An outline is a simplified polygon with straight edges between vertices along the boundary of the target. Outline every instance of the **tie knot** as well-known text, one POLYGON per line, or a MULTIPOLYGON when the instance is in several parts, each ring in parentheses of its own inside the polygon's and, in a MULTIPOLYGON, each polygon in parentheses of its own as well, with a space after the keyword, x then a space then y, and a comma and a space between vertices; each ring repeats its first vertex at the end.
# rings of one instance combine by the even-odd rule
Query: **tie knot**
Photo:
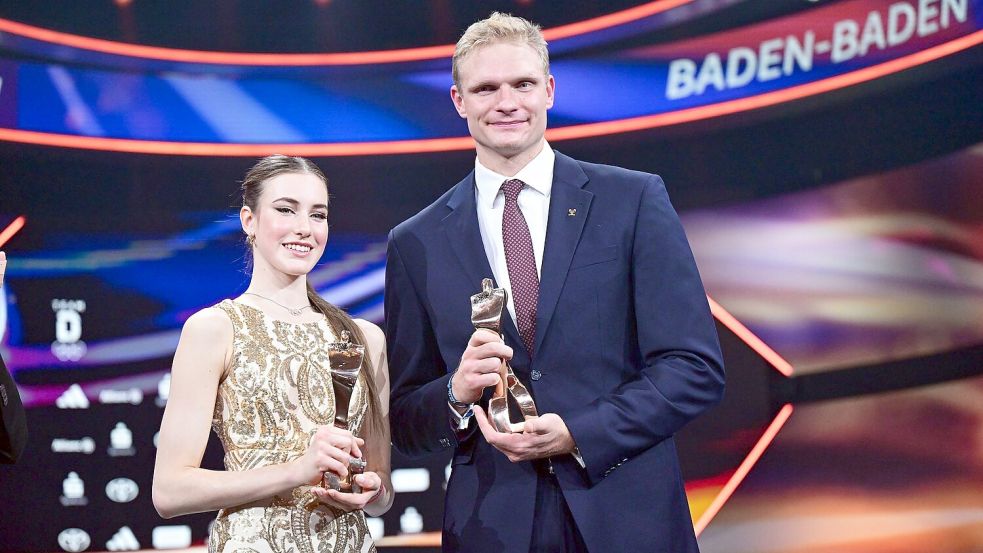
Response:
POLYGON ((525 184, 524 182, 518 179, 509 179, 504 182, 501 187, 507 202, 516 202, 519 194, 525 184))

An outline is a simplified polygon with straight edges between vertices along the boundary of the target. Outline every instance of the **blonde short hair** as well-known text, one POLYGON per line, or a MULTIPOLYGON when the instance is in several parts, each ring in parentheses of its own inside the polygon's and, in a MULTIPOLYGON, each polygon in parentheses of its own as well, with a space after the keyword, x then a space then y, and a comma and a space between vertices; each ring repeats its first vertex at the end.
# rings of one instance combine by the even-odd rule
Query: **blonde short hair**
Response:
POLYGON ((452 61, 452 75, 455 85, 460 86, 460 65, 463 60, 474 51, 488 45, 501 42, 513 42, 527 45, 533 48, 538 54, 543 65, 544 75, 549 75, 549 55, 546 41, 543 36, 540 27, 523 18, 497 12, 493 12, 487 19, 476 22, 469 26, 457 43, 452 61))

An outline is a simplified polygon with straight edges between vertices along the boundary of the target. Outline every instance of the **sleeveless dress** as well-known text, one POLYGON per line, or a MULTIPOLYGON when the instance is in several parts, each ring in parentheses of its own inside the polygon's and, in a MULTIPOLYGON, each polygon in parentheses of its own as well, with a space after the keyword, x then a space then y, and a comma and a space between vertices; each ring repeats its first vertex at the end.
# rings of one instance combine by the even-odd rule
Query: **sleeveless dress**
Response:
MULTIPOLYGON (((316 428, 334 423, 335 402, 328 366, 327 344, 336 339, 326 319, 309 323, 291 323, 272 319, 258 309, 230 300, 224 300, 216 306, 230 316, 234 329, 232 365, 219 385, 212 424, 223 445, 225 470, 236 471, 287 462, 303 455, 316 428)), ((345 512, 318 502, 305 485, 271 498, 221 510, 212 526, 208 542, 209 553, 287 553, 359 553, 376 551, 362 511, 345 512)), ((364 420, 368 403, 364 375, 360 375, 351 399, 349 427, 355 433, 364 420)))

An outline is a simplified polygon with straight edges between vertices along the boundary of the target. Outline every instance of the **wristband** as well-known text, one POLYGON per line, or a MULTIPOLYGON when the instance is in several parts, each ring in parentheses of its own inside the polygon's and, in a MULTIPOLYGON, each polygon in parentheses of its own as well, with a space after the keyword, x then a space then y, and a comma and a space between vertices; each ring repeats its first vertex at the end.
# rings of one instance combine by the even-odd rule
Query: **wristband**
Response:
POLYGON ((468 403, 459 401, 454 395, 452 387, 453 376, 448 380, 447 389, 447 395, 448 403, 455 407, 466 409, 470 410, 474 403, 468 403))

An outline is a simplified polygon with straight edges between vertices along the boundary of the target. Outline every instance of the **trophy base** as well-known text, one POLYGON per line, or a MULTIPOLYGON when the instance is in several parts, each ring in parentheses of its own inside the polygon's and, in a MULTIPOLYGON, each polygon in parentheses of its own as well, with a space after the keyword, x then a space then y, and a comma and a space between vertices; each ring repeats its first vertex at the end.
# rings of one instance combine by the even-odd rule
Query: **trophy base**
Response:
POLYGON ((333 473, 327 472, 323 474, 321 485, 326 488, 335 490, 344 493, 362 493, 362 488, 354 481, 354 477, 358 474, 362 474, 366 467, 366 463, 363 459, 352 458, 348 467, 349 471, 346 478, 341 479, 333 473))

